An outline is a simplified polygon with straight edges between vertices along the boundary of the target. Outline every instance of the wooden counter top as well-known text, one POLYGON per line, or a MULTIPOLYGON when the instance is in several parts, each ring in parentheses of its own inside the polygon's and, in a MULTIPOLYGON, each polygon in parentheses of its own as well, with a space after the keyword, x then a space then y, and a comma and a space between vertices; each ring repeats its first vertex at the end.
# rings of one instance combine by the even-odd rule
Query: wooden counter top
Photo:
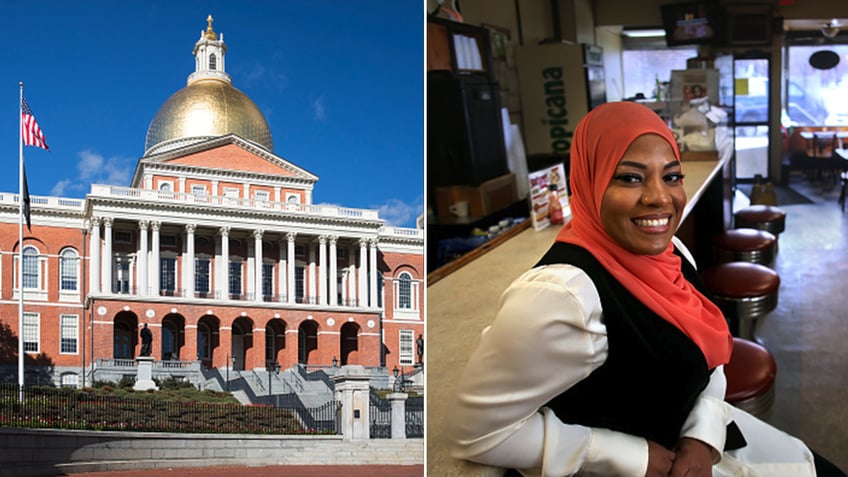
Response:
MULTIPOLYGON (((459 268, 427 288, 427 350, 425 357, 427 404, 427 474, 437 476, 501 476, 503 471, 454 459, 449 456, 441 431, 445 413, 452 400, 454 385, 471 353, 478 343, 481 330, 492 322, 497 312, 501 294, 515 278, 532 267, 552 243, 559 229, 550 227, 539 231, 530 228, 522 231, 481 256, 459 268)), ((718 160, 688 161, 683 162, 684 186, 689 200, 683 214, 688 216, 713 180, 729 158, 728 154, 718 160)))

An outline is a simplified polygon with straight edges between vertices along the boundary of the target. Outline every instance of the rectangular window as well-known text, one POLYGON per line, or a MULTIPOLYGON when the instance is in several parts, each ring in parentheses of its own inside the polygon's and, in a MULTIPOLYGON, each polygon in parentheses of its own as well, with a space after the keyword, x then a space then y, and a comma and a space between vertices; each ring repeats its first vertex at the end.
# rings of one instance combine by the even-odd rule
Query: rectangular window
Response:
POLYGON ((132 243, 133 235, 132 231, 124 230, 113 230, 113 238, 115 243, 121 243, 128 244, 132 243))
POLYGON ((273 291, 274 265, 266 263, 262 265, 262 292, 263 296, 269 298, 274 295, 273 291))
POLYGON ((255 194, 255 198, 256 200, 265 201, 269 201, 270 199, 270 193, 267 191, 256 191, 255 194))
POLYGON ((209 278, 210 274, 210 260, 205 258, 199 258, 195 260, 195 290, 199 293, 204 294, 209 292, 210 288, 209 289, 210 282, 209 278))
POLYGON ((414 365, 414 330, 399 330, 399 361, 400 365, 414 365))
POLYGON ((242 292, 242 262, 238 261, 231 261, 229 264, 229 291, 232 299, 240 299, 242 292))
POLYGON ((113 287, 113 292, 121 294, 129 294, 130 276, 130 262, 125 260, 123 261, 119 261, 115 263, 115 275, 113 287))
POLYGON ((223 193, 224 197, 238 199, 240 196, 240 189, 238 188, 228 187, 224 187, 223 189, 223 193))
POLYGON ((160 260, 160 290, 166 292, 173 293, 176 288, 176 258, 170 257, 162 257, 160 260))
POLYGON ((191 188, 191 192, 192 194, 201 195, 206 195, 207 191, 206 186, 202 185, 192 185, 191 188))
POLYGON ((173 234, 162 234, 160 237, 160 246, 165 247, 172 248, 176 248, 177 244, 177 236, 173 234))
POLYGON ((60 287, 61 291, 77 291, 77 286, 78 282, 77 277, 79 260, 75 253, 71 252, 70 253, 64 252, 60 259, 60 287))
POLYGON ((77 315, 63 315, 60 316, 60 354, 77 354, 79 325, 77 315))
POLYGON ((38 277, 38 270, 39 258, 36 252, 29 252, 25 249, 23 259, 23 288, 28 289, 38 289, 39 282, 38 277))
POLYGON ((303 265, 295 265, 295 296, 299 302, 302 302, 305 297, 305 269, 303 265))
POLYGON ((40 317, 38 313, 25 312, 23 315, 23 330, 24 352, 29 353, 40 353, 40 317))

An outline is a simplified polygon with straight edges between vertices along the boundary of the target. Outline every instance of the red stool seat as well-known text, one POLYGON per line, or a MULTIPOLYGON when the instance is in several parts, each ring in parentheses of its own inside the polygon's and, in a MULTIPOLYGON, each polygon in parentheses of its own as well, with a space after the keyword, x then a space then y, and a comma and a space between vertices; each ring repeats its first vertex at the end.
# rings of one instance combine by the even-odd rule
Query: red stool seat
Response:
POLYGON ((772 355, 762 346, 754 342, 734 337, 732 355, 728 364, 724 367, 727 383, 725 398, 726 401, 750 413, 761 417, 769 411, 774 401, 774 383, 777 371, 776 363, 772 355))
POLYGON ((782 233, 785 229, 785 222, 786 212, 779 207, 767 205, 753 205, 737 211, 734 215, 736 228, 752 228, 769 232, 776 235, 782 233))
POLYGON ((756 320, 764 316, 777 306, 780 278, 777 272, 763 265, 753 263, 736 261, 716 265, 705 269, 701 274, 704 285, 709 290, 711 297, 728 319, 733 335, 748 339, 753 339, 753 330, 756 320))
POLYGON ((717 262, 743 261, 764 264, 772 263, 776 252, 776 237, 772 233, 751 228, 739 228, 735 229, 728 229, 714 237, 714 246, 716 253, 717 262))

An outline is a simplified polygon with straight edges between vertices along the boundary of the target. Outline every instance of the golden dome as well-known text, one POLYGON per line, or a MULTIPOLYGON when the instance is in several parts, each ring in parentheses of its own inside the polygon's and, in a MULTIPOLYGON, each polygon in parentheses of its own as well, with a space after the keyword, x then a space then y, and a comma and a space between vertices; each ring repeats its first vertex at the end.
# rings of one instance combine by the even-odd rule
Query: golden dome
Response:
POLYGON ((232 134, 253 142, 273 152, 273 143, 269 127, 264 116, 252 100, 228 82, 214 78, 195 80, 171 96, 160 108, 151 122, 147 132, 145 147, 145 156, 215 137, 232 134))

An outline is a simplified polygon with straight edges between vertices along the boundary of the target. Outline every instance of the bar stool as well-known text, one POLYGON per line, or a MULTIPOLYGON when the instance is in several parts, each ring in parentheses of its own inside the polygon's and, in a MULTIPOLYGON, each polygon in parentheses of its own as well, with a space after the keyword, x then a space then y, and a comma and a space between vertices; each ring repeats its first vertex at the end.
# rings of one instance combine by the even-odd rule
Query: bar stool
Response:
POLYGON ((736 261, 719 264, 704 269, 701 275, 704 285, 709 291, 712 299, 725 315, 732 335, 749 340, 754 340, 754 331, 757 320, 763 317, 777 306, 780 281, 779 275, 773 270, 763 265, 747 262, 736 261))
POLYGON ((716 262, 721 263, 725 262, 740 261, 769 265, 773 262, 776 254, 777 238, 770 232, 749 228, 736 228, 726 230, 715 236, 713 241, 716 262))
POLYGON ((776 363, 770 352, 760 345, 754 342, 739 338, 733 338, 733 349, 729 363, 724 366, 724 370, 727 382, 725 400, 729 403, 745 411, 762 419, 766 417, 771 409, 775 396, 774 383, 777 371, 776 363))
POLYGON ((769 205, 752 205, 739 210, 734 213, 735 223, 735 228, 751 228, 769 232, 777 236, 785 230, 785 222, 786 212, 782 209, 778 207, 769 205))

